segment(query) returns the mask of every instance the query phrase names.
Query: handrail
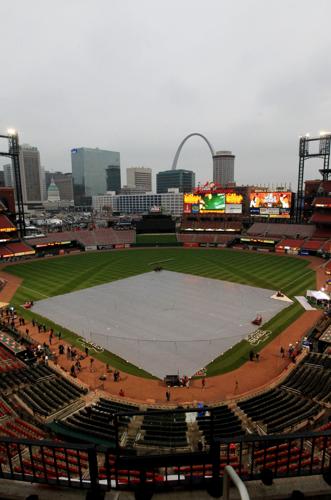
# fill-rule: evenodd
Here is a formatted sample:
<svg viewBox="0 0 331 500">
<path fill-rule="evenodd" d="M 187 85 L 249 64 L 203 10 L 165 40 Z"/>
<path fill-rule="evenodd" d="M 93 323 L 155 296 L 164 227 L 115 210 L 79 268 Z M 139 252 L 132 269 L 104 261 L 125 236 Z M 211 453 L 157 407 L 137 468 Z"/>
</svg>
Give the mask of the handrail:
<svg viewBox="0 0 331 500">
<path fill-rule="evenodd" d="M 231 479 L 238 491 L 240 495 L 241 500 L 250 500 L 250 498 L 246 487 L 244 483 L 231 465 L 227 465 L 224 470 L 223 493 L 223 500 L 229 500 L 230 480 Z"/>
</svg>

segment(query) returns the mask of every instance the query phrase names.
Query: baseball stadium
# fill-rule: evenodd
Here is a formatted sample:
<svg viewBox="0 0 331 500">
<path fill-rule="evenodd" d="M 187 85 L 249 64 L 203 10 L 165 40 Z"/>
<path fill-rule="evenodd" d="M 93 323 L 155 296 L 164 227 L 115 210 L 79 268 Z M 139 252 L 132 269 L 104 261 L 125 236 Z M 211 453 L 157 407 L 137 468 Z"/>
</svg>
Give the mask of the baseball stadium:
<svg viewBox="0 0 331 500">
<path fill-rule="evenodd" d="M 139 231 L 132 222 L 128 227 L 99 227 L 94 219 L 88 229 L 51 232 L 42 237 L 27 240 L 21 235 L 22 219 L 16 217 L 13 190 L 0 188 L 1 323 L 0 342 L 0 478 L 9 482 L 13 480 L 69 490 L 85 490 L 86 498 L 103 498 L 107 493 L 127 491 L 144 500 L 171 491 L 206 490 L 210 496 L 220 497 L 231 473 L 249 485 L 258 481 L 270 486 L 276 480 L 302 481 L 316 475 L 331 484 L 331 344 L 331 316 L 329 286 L 331 242 L 331 184 L 328 166 L 313 195 L 299 190 L 297 197 L 289 191 L 238 190 L 209 183 L 183 195 L 183 213 L 172 232 L 165 231 L 163 226 L 173 222 L 171 217 L 158 213 L 141 216 L 140 226 L 153 226 L 153 231 Z"/>
</svg>

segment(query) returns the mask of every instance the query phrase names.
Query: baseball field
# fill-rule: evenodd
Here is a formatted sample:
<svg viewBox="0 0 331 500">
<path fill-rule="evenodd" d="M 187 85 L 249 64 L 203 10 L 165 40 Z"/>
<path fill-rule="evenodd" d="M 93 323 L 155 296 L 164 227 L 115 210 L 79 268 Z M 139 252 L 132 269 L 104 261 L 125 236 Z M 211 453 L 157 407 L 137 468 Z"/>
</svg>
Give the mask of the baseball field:
<svg viewBox="0 0 331 500">
<path fill-rule="evenodd" d="M 298 258 L 225 249 L 207 249 L 154 248 L 150 249 L 133 249 L 120 251 L 84 253 L 63 257 L 36 260 L 6 267 L 6 272 L 14 274 L 23 280 L 13 299 L 12 303 L 28 318 L 36 315 L 22 308 L 25 301 L 29 300 L 38 301 L 52 296 L 59 295 L 149 272 L 158 266 L 171 271 L 179 272 L 281 291 L 291 299 L 298 295 L 303 295 L 307 289 L 315 287 L 315 272 L 309 268 L 309 262 Z M 217 357 L 208 367 L 208 375 L 214 375 L 232 370 L 246 361 L 251 345 L 244 339 L 221 356 Z M 271 331 L 271 335 L 255 349 L 259 350 L 274 338 L 304 312 L 302 308 L 295 300 L 295 302 L 262 326 Z M 151 375 L 110 353 L 105 352 L 94 355 L 100 359 L 121 370 L 147 377 Z M 63 337 L 75 345 L 76 339 L 75 333 L 61 328 Z M 41 322 L 58 331 L 59 327 L 45 318 L 39 318 Z"/>
</svg>

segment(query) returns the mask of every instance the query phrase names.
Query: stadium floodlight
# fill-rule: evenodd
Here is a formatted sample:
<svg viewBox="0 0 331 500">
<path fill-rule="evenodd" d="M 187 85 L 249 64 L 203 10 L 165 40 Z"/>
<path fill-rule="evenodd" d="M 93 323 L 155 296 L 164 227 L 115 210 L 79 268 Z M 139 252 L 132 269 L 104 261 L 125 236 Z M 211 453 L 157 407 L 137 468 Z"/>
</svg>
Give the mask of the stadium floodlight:
<svg viewBox="0 0 331 500">
<path fill-rule="evenodd" d="M 7 131 L 8 135 L 11 136 L 12 136 L 16 135 L 16 130 L 12 128 L 8 128 Z"/>
<path fill-rule="evenodd" d="M 319 132 L 320 136 L 323 136 L 330 135 L 330 132 L 322 130 Z"/>
<path fill-rule="evenodd" d="M 306 133 L 305 136 L 307 138 L 311 137 L 310 136 L 310 133 Z"/>
</svg>

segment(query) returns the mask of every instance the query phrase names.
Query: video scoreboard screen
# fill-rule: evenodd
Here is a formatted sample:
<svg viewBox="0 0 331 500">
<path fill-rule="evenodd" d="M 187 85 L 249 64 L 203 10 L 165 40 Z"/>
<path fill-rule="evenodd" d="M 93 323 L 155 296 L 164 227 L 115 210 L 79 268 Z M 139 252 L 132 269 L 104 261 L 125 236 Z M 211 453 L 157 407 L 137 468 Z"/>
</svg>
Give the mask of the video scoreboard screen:
<svg viewBox="0 0 331 500">
<path fill-rule="evenodd" d="M 254 216 L 258 216 L 274 218 L 290 218 L 291 207 L 292 199 L 292 192 L 251 192 L 250 195 L 250 214 Z"/>
<path fill-rule="evenodd" d="M 223 213 L 232 214 L 242 214 L 242 209 L 243 195 L 231 192 L 229 193 L 208 193 L 196 194 L 190 193 L 184 194 L 184 213 L 189 214 Z"/>
</svg>

